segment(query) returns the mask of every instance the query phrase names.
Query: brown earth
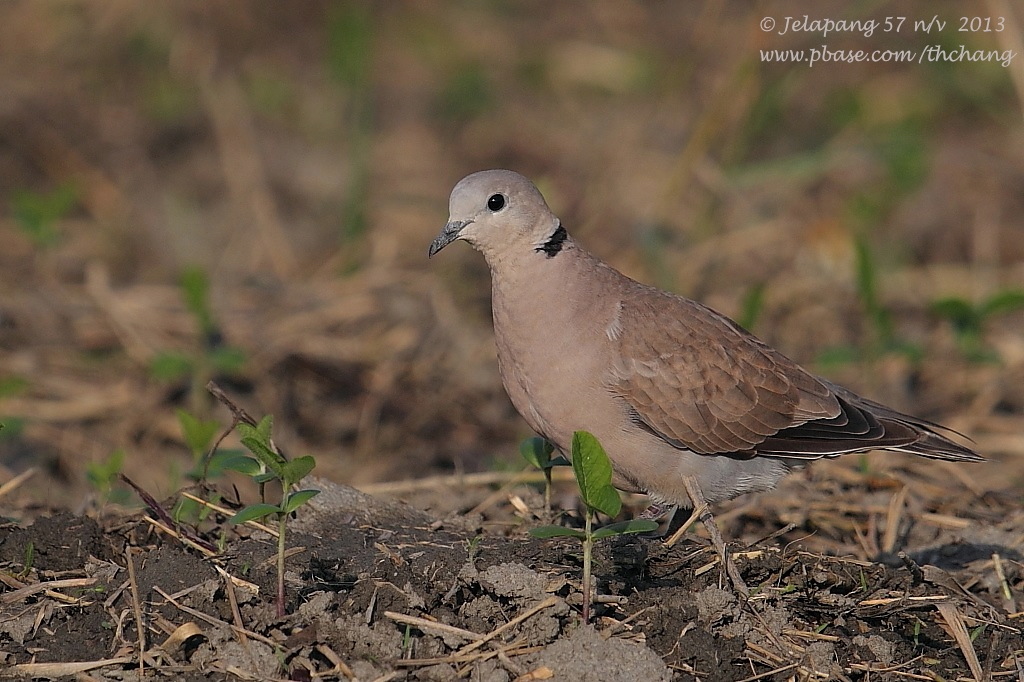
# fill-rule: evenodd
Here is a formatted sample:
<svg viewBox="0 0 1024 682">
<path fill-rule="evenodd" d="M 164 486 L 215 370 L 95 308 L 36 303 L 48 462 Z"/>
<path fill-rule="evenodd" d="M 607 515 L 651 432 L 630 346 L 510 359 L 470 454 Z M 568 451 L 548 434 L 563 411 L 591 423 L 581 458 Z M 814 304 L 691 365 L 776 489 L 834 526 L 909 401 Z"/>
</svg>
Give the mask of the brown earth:
<svg viewBox="0 0 1024 682">
<path fill-rule="evenodd" d="M 875 561 L 816 553 L 776 537 L 733 549 L 743 578 L 754 590 L 749 600 L 740 599 L 724 580 L 711 548 L 692 538 L 670 547 L 653 538 L 619 537 L 599 545 L 595 565 L 601 598 L 592 627 L 580 623 L 580 546 L 572 540 L 540 541 L 521 534 L 529 522 L 508 512 L 541 502 L 539 493 L 519 484 L 503 490 L 522 504 L 443 519 L 318 480 L 324 492 L 292 522 L 286 578 L 289 616 L 276 618 L 273 607 L 275 542 L 267 534 L 206 522 L 202 536 L 212 544 L 223 540 L 226 550 L 209 557 L 137 520 L 45 515 L 25 529 L 11 524 L 0 531 L 0 560 L 10 591 L 1 597 L 0 622 L 8 677 L 60 678 L 90 668 L 91 679 L 135 679 L 139 673 L 137 616 L 143 619 L 146 674 L 152 679 L 471 679 L 492 680 L 972 679 L 976 672 L 991 680 L 1018 677 L 1022 663 L 1021 604 L 1024 559 L 1017 550 L 1024 528 L 1024 515 L 1013 499 L 986 494 L 969 515 L 949 516 L 912 481 L 889 496 L 880 536 L 862 540 L 888 547 Z M 813 518 L 814 503 L 753 513 L 723 514 L 729 532 L 762 530 L 804 513 L 789 534 L 837 533 Z M 863 501 L 897 485 L 893 479 L 851 475 L 845 496 Z M 466 508 L 479 500 L 481 493 L 452 479 L 432 493 Z M 125 569 L 128 555 L 134 563 L 134 577 Z"/>
</svg>

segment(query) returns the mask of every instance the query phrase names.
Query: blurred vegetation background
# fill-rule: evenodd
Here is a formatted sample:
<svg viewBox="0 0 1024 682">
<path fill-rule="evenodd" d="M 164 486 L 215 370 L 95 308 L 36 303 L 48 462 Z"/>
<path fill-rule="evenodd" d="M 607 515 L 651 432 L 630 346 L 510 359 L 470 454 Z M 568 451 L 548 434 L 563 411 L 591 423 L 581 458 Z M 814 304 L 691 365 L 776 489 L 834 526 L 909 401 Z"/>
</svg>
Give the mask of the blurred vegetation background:
<svg viewBox="0 0 1024 682">
<path fill-rule="evenodd" d="M 183 485 L 197 455 L 183 437 L 175 410 L 229 423 L 202 388 L 214 377 L 252 412 L 275 414 L 277 440 L 292 454 L 315 454 L 320 475 L 355 483 L 519 465 L 516 444 L 529 434 L 501 390 L 493 356 L 486 265 L 470 248 L 454 247 L 428 265 L 425 248 L 446 220 L 448 191 L 467 172 L 509 167 L 533 178 L 578 241 L 631 276 L 701 300 L 736 319 L 798 361 L 858 391 L 969 433 L 995 464 L 969 469 L 977 485 L 1024 486 L 1024 177 L 1022 8 L 1019 4 L 876 0 L 805 3 L 718 1 L 259 2 L 171 1 L 0 2 L 0 423 L 0 485 L 33 467 L 37 473 L 0 503 L 82 507 L 120 470 L 159 495 Z M 993 61 L 795 64 L 762 61 L 761 50 L 821 48 L 1016 50 L 1009 67 Z M 812 12 L 814 17 L 855 20 L 907 16 L 900 33 L 768 33 L 759 22 Z M 964 15 L 1003 19 L 1003 31 L 957 31 Z M 915 32 L 912 23 L 938 16 L 945 29 Z"/>
</svg>

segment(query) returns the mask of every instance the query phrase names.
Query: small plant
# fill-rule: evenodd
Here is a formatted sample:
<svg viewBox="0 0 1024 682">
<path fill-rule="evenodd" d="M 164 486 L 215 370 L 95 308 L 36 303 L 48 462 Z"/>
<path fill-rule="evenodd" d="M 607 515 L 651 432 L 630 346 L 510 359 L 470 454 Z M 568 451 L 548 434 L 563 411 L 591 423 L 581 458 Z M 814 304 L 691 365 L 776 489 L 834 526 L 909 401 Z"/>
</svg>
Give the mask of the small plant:
<svg viewBox="0 0 1024 682">
<path fill-rule="evenodd" d="M 618 491 L 611 485 L 612 475 L 611 463 L 605 451 L 595 436 L 585 431 L 576 431 L 573 435 L 571 456 L 573 469 L 586 510 L 585 517 L 585 528 L 581 530 L 559 526 L 545 526 L 530 530 L 530 534 L 537 538 L 573 537 L 581 540 L 583 548 L 583 611 L 582 615 L 584 623 L 589 623 L 592 599 L 591 570 L 593 545 L 596 540 L 613 536 L 634 533 L 651 532 L 659 527 L 655 521 L 637 519 L 613 524 L 594 530 L 593 521 L 598 512 L 613 518 L 621 511 L 621 501 Z"/>
<path fill-rule="evenodd" d="M 867 317 L 870 322 L 875 334 L 875 342 L 878 347 L 886 347 L 892 345 L 895 340 L 894 330 L 891 316 L 880 300 L 878 295 L 877 270 L 874 256 L 864 236 L 858 236 L 855 241 L 855 255 L 857 292 Z"/>
<path fill-rule="evenodd" d="M 201 481 L 210 476 L 219 476 L 225 468 L 224 464 L 243 453 L 238 450 L 227 450 L 210 453 L 210 448 L 221 425 L 215 420 L 204 420 L 184 410 L 177 410 L 176 414 L 178 418 L 184 440 L 193 457 L 193 468 L 187 475 L 194 480 Z"/>
<path fill-rule="evenodd" d="M 961 350 L 968 359 L 978 362 L 995 361 L 999 359 L 996 353 L 985 346 L 983 337 L 986 324 L 992 317 L 1024 309 L 1024 291 L 1016 290 L 1005 290 L 995 294 L 977 304 L 958 297 L 953 297 L 937 300 L 931 307 L 933 314 L 950 321 Z"/>
<path fill-rule="evenodd" d="M 339 238 L 346 256 L 342 266 L 343 273 L 350 274 L 358 270 L 362 263 L 361 249 L 370 226 L 369 207 L 371 180 L 371 155 L 374 130 L 374 89 L 370 87 L 376 23 L 370 7 L 359 3 L 337 3 L 328 14 L 326 27 L 327 45 L 327 69 L 337 84 L 344 92 L 348 104 L 345 116 L 350 147 L 347 154 L 349 183 L 344 202 L 339 208 Z"/>
<path fill-rule="evenodd" d="M 826 366 L 834 366 L 856 362 L 862 362 L 869 365 L 883 356 L 890 353 L 902 355 L 912 362 L 920 361 L 922 354 L 921 348 L 900 338 L 896 333 L 890 311 L 885 307 L 878 294 L 878 278 L 876 260 L 864 236 L 858 236 L 855 241 L 855 261 L 857 294 L 871 333 L 871 338 L 864 340 L 859 347 L 838 347 L 827 350 L 818 357 L 819 364 Z"/>
<path fill-rule="evenodd" d="M 15 192 L 11 202 L 12 213 L 18 226 L 28 237 L 37 249 L 44 250 L 55 246 L 61 237 L 55 224 L 74 208 L 77 202 L 77 193 L 71 185 L 64 185 L 49 193 L 37 193 L 23 190 Z"/>
<path fill-rule="evenodd" d="M 551 443 L 542 437 L 533 437 L 522 441 L 519 449 L 521 456 L 528 462 L 542 471 L 545 478 L 545 492 L 544 496 L 545 506 L 545 512 L 550 513 L 551 505 L 552 469 L 556 466 L 567 466 L 571 463 L 564 457 L 560 455 L 552 458 L 555 448 Z"/>
<path fill-rule="evenodd" d="M 282 498 L 280 504 L 270 504 L 265 501 L 242 508 L 230 519 L 232 523 L 238 524 L 257 519 L 276 519 L 278 535 L 277 570 L 277 615 L 282 618 L 285 614 L 285 599 L 284 580 L 287 519 L 289 515 L 318 494 L 318 490 L 291 490 L 294 486 L 313 470 L 316 461 L 310 456 L 305 456 L 289 461 L 277 451 L 271 440 L 272 418 L 268 416 L 262 419 L 256 427 L 241 422 L 237 426 L 243 444 L 253 456 L 240 455 L 226 464 L 224 468 L 231 468 L 250 476 L 260 487 L 262 494 L 265 483 L 274 480 L 279 481 L 282 489 Z"/>
<path fill-rule="evenodd" d="M 0 398 L 14 396 L 25 391 L 29 386 L 29 382 L 21 377 L 12 376 L 0 378 Z"/>
<path fill-rule="evenodd" d="M 22 580 L 28 577 L 31 573 L 34 566 L 35 552 L 34 541 L 29 541 L 25 547 L 23 555 L 23 570 L 17 574 L 17 577 Z"/>
<path fill-rule="evenodd" d="M 209 451 L 220 426 L 216 420 L 203 420 L 184 410 L 176 411 L 185 444 L 189 449 L 193 458 L 193 466 L 186 476 L 194 482 L 203 482 L 212 477 L 221 476 L 232 462 L 236 462 L 238 457 L 244 457 L 242 451 L 234 449 Z M 175 521 L 180 522 L 187 520 L 194 522 L 203 520 L 211 509 L 187 497 L 182 497 L 176 502 L 172 515 Z M 214 494 L 210 501 L 217 502 L 220 495 Z"/>
<path fill-rule="evenodd" d="M 479 546 L 483 538 L 483 535 L 476 535 L 475 537 L 466 539 L 465 542 L 467 553 L 467 560 L 472 560 L 477 554 L 479 550 Z"/>
<path fill-rule="evenodd" d="M 86 477 L 90 484 L 97 492 L 104 502 L 124 505 L 130 500 L 131 494 L 128 490 L 116 485 L 121 474 L 125 458 L 125 452 L 121 449 L 116 449 L 106 459 L 100 462 L 92 462 L 86 465 Z"/>
<path fill-rule="evenodd" d="M 23 430 L 25 420 L 19 417 L 4 416 L 0 416 L 3 421 L 0 421 L 0 438 L 12 438 L 18 436 Z M 25 390 L 28 386 L 28 382 L 19 377 L 11 377 L 7 378 L 0 378 L 0 399 L 16 395 Z"/>
<path fill-rule="evenodd" d="M 200 333 L 200 353 L 160 352 L 152 361 L 150 371 L 153 377 L 162 381 L 175 381 L 187 377 L 191 379 L 189 394 L 192 411 L 200 413 L 206 412 L 204 385 L 216 374 L 237 374 L 246 360 L 240 349 L 225 344 L 209 304 L 209 282 L 205 272 L 196 267 L 188 267 L 182 274 L 180 284 L 183 297 L 187 307 L 195 319 Z"/>
<path fill-rule="evenodd" d="M 739 314 L 737 320 L 741 327 L 749 331 L 753 329 L 764 307 L 765 295 L 765 283 L 761 282 L 754 285 L 747 291 L 742 300 Z"/>
</svg>

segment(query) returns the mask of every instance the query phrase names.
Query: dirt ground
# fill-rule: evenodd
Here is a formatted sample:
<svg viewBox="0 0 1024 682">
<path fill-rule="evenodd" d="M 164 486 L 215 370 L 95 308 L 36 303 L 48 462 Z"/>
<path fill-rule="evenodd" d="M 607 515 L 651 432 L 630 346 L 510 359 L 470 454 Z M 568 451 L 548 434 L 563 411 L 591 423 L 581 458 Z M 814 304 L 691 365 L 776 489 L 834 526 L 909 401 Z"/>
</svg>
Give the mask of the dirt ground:
<svg viewBox="0 0 1024 682">
<path fill-rule="evenodd" d="M 816 16 L 879 24 L 783 31 L 792 3 L 566 1 L 390 3 L 81 0 L 0 4 L 0 678 L 299 680 L 1024 680 L 1024 56 L 1022 10 L 1001 0 L 975 4 L 924 0 L 813 3 Z M 714 513 L 753 595 L 739 599 L 698 529 L 670 548 L 657 538 L 625 537 L 600 544 L 595 566 L 602 597 L 591 625 L 580 623 L 580 549 L 568 540 L 532 540 L 527 529 L 546 522 L 540 474 L 523 470 L 517 443 L 531 435 L 502 392 L 494 358 L 486 267 L 477 253 L 456 244 L 428 263 L 425 249 L 445 221 L 449 189 L 466 173 L 490 167 L 511 167 L 534 179 L 577 241 L 631 276 L 711 304 L 810 369 L 861 393 L 968 434 L 987 463 L 958 465 L 880 453 L 816 462 L 769 492 L 715 506 Z M 251 414 L 275 416 L 275 440 L 289 453 L 316 457 L 315 484 L 325 490 L 290 521 L 284 618 L 274 610 L 274 537 L 264 529 L 227 523 L 232 509 L 256 501 L 256 489 L 241 477 L 221 473 L 196 483 L 201 451 L 182 432 L 179 410 L 226 429 L 231 417 L 203 389 L 211 378 Z M 172 529 L 118 478 L 122 474 L 169 511 L 188 491 L 225 507 Z M 559 470 L 553 497 L 554 521 L 580 523 L 573 485 Z M 838 50 L 913 50 L 918 60 L 843 61 Z M 763 51 L 831 49 L 832 62 L 780 62 Z M 637 515 L 647 500 L 629 496 L 623 516 Z"/>
<path fill-rule="evenodd" d="M 44 516 L 25 529 L 12 524 L 0 530 L 0 562 L 7 566 L 0 623 L 7 667 L 0 675 L 38 678 L 139 679 L 138 650 L 149 679 L 569 680 L 1020 679 L 1024 658 L 1019 610 L 1024 516 L 1015 499 L 986 495 L 969 517 L 906 511 L 899 506 L 936 508 L 904 488 L 890 496 L 883 537 L 894 529 L 901 552 L 883 551 L 877 561 L 810 552 L 798 541 L 783 544 L 776 537 L 733 549 L 744 580 L 754 588 L 749 600 L 740 599 L 724 577 L 713 551 L 704 542 L 689 538 L 669 548 L 659 539 L 627 536 L 600 545 L 595 564 L 601 598 L 591 626 L 580 623 L 580 547 L 575 541 L 540 541 L 521 534 L 529 519 L 504 518 L 498 509 L 441 518 L 323 481 L 314 482 L 324 490 L 293 524 L 287 573 L 288 617 L 277 618 L 273 608 L 275 541 L 265 533 L 228 530 L 223 522 L 204 524 L 207 541 L 225 540 L 225 550 L 210 558 L 136 519 L 95 519 L 67 514 Z M 782 525 L 782 518 L 749 516 L 740 509 L 728 529 Z M 432 490 L 463 507 L 477 500 L 471 489 Z M 519 484 L 504 489 L 526 506 L 540 503 L 540 494 Z M 848 491 L 851 497 L 872 497 L 873 489 L 891 487 L 864 477 Z M 813 515 L 805 504 L 793 507 L 806 513 L 800 531 L 813 533 Z M 27 546 L 33 547 L 34 560 L 26 567 Z M 136 623 L 145 619 L 143 643 Z"/>
</svg>

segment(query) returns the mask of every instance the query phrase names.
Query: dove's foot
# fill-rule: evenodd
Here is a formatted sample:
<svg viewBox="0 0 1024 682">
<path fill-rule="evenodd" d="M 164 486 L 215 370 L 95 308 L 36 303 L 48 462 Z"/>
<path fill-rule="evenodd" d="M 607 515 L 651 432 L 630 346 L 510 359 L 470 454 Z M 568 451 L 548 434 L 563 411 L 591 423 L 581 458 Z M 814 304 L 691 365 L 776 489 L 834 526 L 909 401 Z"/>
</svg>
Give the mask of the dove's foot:
<svg viewBox="0 0 1024 682">
<path fill-rule="evenodd" d="M 745 598 L 749 597 L 749 590 L 742 578 L 730 555 L 725 543 L 695 477 L 687 476 L 684 481 L 686 490 L 695 510 L 702 510 L 699 517 L 707 530 L 712 544 L 718 553 L 724 567 L 726 574 L 736 590 Z"/>
</svg>

